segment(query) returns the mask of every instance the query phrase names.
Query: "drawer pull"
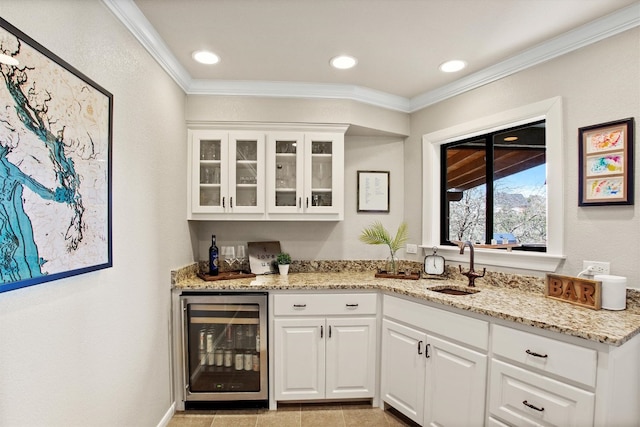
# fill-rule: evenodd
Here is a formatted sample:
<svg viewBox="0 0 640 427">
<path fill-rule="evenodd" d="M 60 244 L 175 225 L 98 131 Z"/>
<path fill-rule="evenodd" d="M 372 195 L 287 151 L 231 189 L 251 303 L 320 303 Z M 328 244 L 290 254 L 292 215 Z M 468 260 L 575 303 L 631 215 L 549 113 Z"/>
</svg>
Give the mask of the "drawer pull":
<svg viewBox="0 0 640 427">
<path fill-rule="evenodd" d="M 351 304 L 347 303 L 346 306 L 347 307 L 357 307 L 360 305 L 356 303 L 357 304 Z"/>
<path fill-rule="evenodd" d="M 534 352 L 533 352 L 528 349 L 526 351 L 527 355 L 528 354 L 535 357 L 543 358 L 547 358 L 549 356 L 546 354 L 541 354 Z"/>
<path fill-rule="evenodd" d="M 537 411 L 542 412 L 544 411 L 544 407 L 540 408 L 528 403 L 525 399 L 522 403 L 526 406 Z"/>
<path fill-rule="evenodd" d="M 306 306 L 306 304 L 293 304 L 293 307 L 296 308 L 305 308 Z"/>
</svg>

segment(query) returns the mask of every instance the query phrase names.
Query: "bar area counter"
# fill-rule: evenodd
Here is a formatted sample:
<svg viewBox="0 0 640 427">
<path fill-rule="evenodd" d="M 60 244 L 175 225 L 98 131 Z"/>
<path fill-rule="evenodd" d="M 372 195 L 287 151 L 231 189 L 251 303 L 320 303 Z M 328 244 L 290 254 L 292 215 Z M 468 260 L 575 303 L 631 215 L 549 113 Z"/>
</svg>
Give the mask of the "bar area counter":
<svg viewBox="0 0 640 427">
<path fill-rule="evenodd" d="M 375 278 L 375 267 L 364 262 L 349 262 L 319 262 L 297 267 L 302 271 L 283 276 L 276 274 L 229 280 L 206 281 L 198 277 L 197 270 L 202 267 L 195 264 L 172 272 L 172 286 L 175 291 L 187 293 L 194 291 L 377 291 L 398 296 L 405 296 L 422 302 L 438 304 L 469 312 L 539 328 L 614 346 L 619 346 L 640 333 L 640 290 L 627 289 L 627 309 L 619 311 L 593 310 L 544 297 L 544 278 L 488 272 L 486 277 L 476 281 L 475 293 L 468 295 L 451 295 L 435 292 L 434 289 L 449 287 L 463 290 L 467 289 L 466 278 L 449 266 L 445 277 L 429 278 L 423 277 L 417 280 Z M 371 268 L 367 271 L 359 271 L 353 268 L 353 263 L 358 263 L 358 269 Z M 323 271 L 304 271 L 319 268 Z"/>
</svg>

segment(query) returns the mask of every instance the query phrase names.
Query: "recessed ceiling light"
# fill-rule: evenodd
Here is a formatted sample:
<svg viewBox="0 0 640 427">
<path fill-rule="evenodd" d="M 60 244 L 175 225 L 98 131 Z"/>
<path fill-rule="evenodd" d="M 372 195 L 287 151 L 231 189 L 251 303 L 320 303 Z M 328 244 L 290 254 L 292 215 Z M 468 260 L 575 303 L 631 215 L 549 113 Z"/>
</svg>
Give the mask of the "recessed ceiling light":
<svg viewBox="0 0 640 427">
<path fill-rule="evenodd" d="M 444 63 L 439 66 L 439 69 L 444 72 L 456 72 L 461 70 L 466 67 L 466 62 L 461 60 L 452 60 Z"/>
<path fill-rule="evenodd" d="M 331 59 L 330 63 L 334 68 L 341 69 L 349 69 L 353 67 L 357 64 L 357 60 L 350 56 L 344 55 L 340 55 L 342 56 L 337 56 Z"/>
<path fill-rule="evenodd" d="M 504 141 L 510 142 L 518 140 L 518 137 L 516 136 L 508 136 L 510 137 L 506 137 L 505 136 Z"/>
<path fill-rule="evenodd" d="M 15 66 L 19 65 L 19 61 L 13 57 L 4 54 L 0 54 L 0 63 L 12 66 Z"/>
<path fill-rule="evenodd" d="M 193 59 L 200 63 L 209 65 L 219 63 L 219 57 L 214 53 L 209 51 L 201 50 L 202 51 L 197 51 L 192 54 Z"/>
</svg>

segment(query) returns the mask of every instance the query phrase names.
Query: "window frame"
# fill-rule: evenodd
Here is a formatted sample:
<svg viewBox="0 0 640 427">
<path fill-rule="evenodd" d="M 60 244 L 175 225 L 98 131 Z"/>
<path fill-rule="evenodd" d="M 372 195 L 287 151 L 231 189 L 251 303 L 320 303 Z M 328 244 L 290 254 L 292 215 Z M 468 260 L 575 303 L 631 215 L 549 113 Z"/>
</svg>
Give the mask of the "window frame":
<svg viewBox="0 0 640 427">
<path fill-rule="evenodd" d="M 495 152 L 496 136 L 530 127 L 534 125 L 545 124 L 545 120 L 540 120 L 527 123 L 523 126 L 511 127 L 479 135 L 472 138 L 466 138 L 440 145 L 441 159 L 440 167 L 441 183 L 447 179 L 447 170 L 448 164 L 446 155 L 443 155 L 447 149 L 462 146 L 471 142 L 483 141 L 485 160 L 486 160 L 485 175 L 486 194 L 485 213 L 485 232 L 486 240 L 481 244 L 490 244 L 490 240 L 495 231 L 494 225 L 495 221 L 495 171 L 496 163 Z M 451 203 L 447 200 L 447 193 L 450 189 L 440 188 L 440 206 L 441 212 L 440 237 L 439 241 L 441 245 L 454 245 L 448 238 L 450 234 L 450 223 L 443 218 L 448 210 L 447 203 Z M 546 252 L 546 242 L 543 250 L 538 250 L 538 252 Z M 523 248 L 513 248 L 513 250 L 527 250 Z M 546 153 L 546 141 L 543 147 Z M 541 149 L 532 146 L 531 149 Z M 494 177 L 491 180 L 487 177 Z"/>
<path fill-rule="evenodd" d="M 458 249 L 454 246 L 440 244 L 441 211 L 440 206 L 441 182 L 441 146 L 448 143 L 510 128 L 545 119 L 547 198 L 547 252 L 507 251 L 477 248 L 475 252 L 475 262 L 484 265 L 547 272 L 554 272 L 566 257 L 564 253 L 564 158 L 562 97 L 555 97 L 477 119 L 427 134 L 422 136 L 423 180 L 422 244 L 421 248 L 429 250 L 435 246 L 448 261 L 466 262 L 469 255 L 460 255 Z"/>
</svg>

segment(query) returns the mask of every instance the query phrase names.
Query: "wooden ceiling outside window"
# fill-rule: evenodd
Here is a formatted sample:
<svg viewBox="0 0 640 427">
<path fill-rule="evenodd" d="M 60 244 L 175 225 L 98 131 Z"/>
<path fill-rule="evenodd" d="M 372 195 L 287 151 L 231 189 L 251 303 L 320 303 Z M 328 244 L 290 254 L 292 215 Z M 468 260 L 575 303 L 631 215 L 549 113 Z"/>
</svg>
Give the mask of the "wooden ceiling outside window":
<svg viewBox="0 0 640 427">
<path fill-rule="evenodd" d="M 510 130 L 495 136 L 494 157 L 494 181 L 546 163 L 546 155 L 544 133 L 544 123 L 542 126 L 536 125 L 514 131 Z M 458 146 L 448 147 L 446 151 L 447 155 L 447 190 L 463 191 L 486 184 L 486 165 L 484 140 L 480 139 Z M 505 136 L 517 136 L 518 140 L 512 143 L 502 142 Z"/>
</svg>

